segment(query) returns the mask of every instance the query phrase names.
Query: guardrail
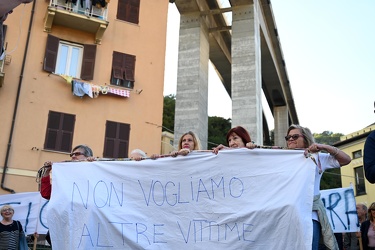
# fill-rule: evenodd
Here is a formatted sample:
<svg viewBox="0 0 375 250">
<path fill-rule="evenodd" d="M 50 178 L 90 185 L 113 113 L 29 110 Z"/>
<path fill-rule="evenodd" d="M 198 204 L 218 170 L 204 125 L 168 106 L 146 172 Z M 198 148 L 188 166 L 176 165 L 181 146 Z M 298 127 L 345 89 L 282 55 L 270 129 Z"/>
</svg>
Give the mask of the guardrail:
<svg viewBox="0 0 375 250">
<path fill-rule="evenodd" d="M 103 7 L 101 6 L 99 7 L 95 5 L 92 5 L 92 1 L 90 0 L 77 0 L 75 4 L 70 0 L 50 0 L 50 7 L 53 7 L 75 13 L 96 18 L 102 19 L 107 21 L 107 15 L 108 13 L 107 6 Z"/>
</svg>

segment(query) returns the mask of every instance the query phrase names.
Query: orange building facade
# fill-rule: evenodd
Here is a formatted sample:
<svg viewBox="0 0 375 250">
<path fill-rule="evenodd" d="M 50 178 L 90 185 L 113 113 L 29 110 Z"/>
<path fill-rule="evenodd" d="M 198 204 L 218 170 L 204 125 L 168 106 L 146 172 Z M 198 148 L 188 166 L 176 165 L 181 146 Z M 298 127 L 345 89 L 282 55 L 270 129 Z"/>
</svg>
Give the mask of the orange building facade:
<svg viewBox="0 0 375 250">
<path fill-rule="evenodd" d="M 163 93 L 168 2 L 163 0 L 107 0 L 77 1 L 74 5 L 71 1 L 59 0 L 35 1 L 29 4 L 18 6 L 5 22 L 6 55 L 2 63 L 0 95 L 0 163 L 2 178 L 0 194 L 37 191 L 36 174 L 45 161 L 59 162 L 70 159 L 69 154 L 75 145 L 86 144 L 92 148 L 95 157 L 114 158 L 127 158 L 133 149 L 139 148 L 149 154 L 161 152 L 161 130 L 163 106 Z"/>
</svg>

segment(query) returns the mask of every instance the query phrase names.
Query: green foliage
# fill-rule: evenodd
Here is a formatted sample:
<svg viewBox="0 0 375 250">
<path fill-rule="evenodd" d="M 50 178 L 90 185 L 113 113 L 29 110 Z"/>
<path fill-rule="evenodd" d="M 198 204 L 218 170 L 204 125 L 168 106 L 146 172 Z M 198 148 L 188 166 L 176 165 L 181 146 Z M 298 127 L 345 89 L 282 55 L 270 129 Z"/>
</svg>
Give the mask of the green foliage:
<svg viewBox="0 0 375 250">
<path fill-rule="evenodd" d="M 208 149 L 210 149 L 220 144 L 226 145 L 227 144 L 226 139 L 226 134 L 231 127 L 231 119 L 225 119 L 221 117 L 214 116 L 212 117 L 208 117 Z"/>
<path fill-rule="evenodd" d="M 316 142 L 318 143 L 331 145 L 339 141 L 340 141 L 340 137 L 344 135 L 340 133 L 334 133 L 330 131 L 324 131 L 324 132 L 320 134 L 316 133 L 313 134 L 314 137 Z"/>
<path fill-rule="evenodd" d="M 163 113 L 163 125 L 162 123 L 163 129 L 161 130 L 166 131 L 173 132 L 174 128 L 175 107 L 175 103 L 176 99 L 175 95 L 171 95 L 173 94 L 166 96 L 164 96 Z"/>
<path fill-rule="evenodd" d="M 341 173 L 340 168 L 336 169 L 330 169 L 325 171 L 322 177 L 321 182 L 320 189 L 322 190 L 327 189 L 338 188 L 342 187 L 341 178 Z M 340 137 L 344 134 L 338 133 L 334 133 L 330 131 L 325 131 L 321 134 L 315 133 L 313 135 L 315 139 L 316 143 L 332 145 L 336 142 L 340 141 Z"/>
</svg>

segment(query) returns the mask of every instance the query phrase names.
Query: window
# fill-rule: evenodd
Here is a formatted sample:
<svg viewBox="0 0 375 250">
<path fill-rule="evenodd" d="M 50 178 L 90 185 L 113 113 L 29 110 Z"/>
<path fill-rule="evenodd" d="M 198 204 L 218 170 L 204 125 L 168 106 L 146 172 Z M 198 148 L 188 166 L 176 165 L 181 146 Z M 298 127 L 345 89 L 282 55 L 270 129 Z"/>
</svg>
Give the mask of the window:
<svg viewBox="0 0 375 250">
<path fill-rule="evenodd" d="M 49 113 L 45 141 L 44 145 L 44 149 L 58 151 L 67 152 L 71 152 L 73 135 L 75 122 L 75 115 L 67 114 L 51 111 Z"/>
<path fill-rule="evenodd" d="M 114 51 L 113 54 L 112 68 L 111 81 L 110 79 L 111 85 L 113 85 L 120 86 L 133 89 L 134 87 L 134 82 L 135 60 L 136 60 L 135 56 L 118 52 Z"/>
<path fill-rule="evenodd" d="M 352 158 L 355 159 L 363 157 L 362 156 L 362 152 L 363 151 L 359 150 L 352 153 Z"/>
<path fill-rule="evenodd" d="M 355 168 L 354 169 L 355 181 L 356 195 L 362 195 L 366 194 L 365 182 L 364 171 L 363 166 Z"/>
<path fill-rule="evenodd" d="M 96 45 L 85 45 L 77 44 L 66 41 L 61 40 L 54 36 L 48 35 L 43 68 L 46 71 L 58 74 L 63 74 L 71 76 L 79 79 L 88 80 L 92 80 L 94 72 L 95 65 L 96 49 Z"/>
<path fill-rule="evenodd" d="M 128 158 L 129 137 L 130 129 L 130 124 L 119 123 L 110 121 L 107 121 L 106 125 L 106 129 L 104 147 L 104 151 L 103 156 L 110 158 Z"/>
<path fill-rule="evenodd" d="M 140 0 L 119 0 L 118 3 L 117 14 L 116 18 L 120 20 L 121 20 L 137 24 L 139 23 L 139 16 Z"/>
</svg>

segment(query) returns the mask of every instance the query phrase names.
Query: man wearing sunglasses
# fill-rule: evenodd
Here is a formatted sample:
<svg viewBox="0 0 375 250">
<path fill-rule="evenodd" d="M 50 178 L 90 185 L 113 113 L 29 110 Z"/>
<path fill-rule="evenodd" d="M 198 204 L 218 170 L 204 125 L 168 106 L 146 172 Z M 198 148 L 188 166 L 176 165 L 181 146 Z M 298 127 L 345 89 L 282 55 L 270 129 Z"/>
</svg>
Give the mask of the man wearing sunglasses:
<svg viewBox="0 0 375 250">
<path fill-rule="evenodd" d="M 52 169 L 52 162 L 50 161 L 46 161 L 43 166 L 45 170 L 41 179 L 41 183 L 40 190 L 41 196 L 46 199 L 49 200 L 51 195 L 52 185 L 51 187 L 50 173 Z M 89 146 L 85 145 L 79 145 L 75 147 L 74 147 L 70 156 L 72 161 L 93 161 L 96 159 L 93 157 L 93 153 L 92 150 Z M 51 245 L 50 236 L 49 237 L 49 232 L 48 230 L 46 237 L 47 242 Z"/>
</svg>

